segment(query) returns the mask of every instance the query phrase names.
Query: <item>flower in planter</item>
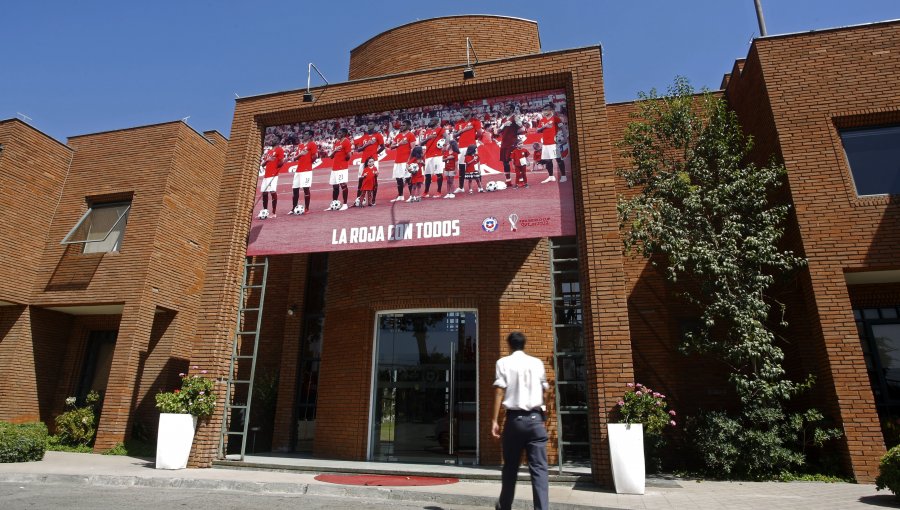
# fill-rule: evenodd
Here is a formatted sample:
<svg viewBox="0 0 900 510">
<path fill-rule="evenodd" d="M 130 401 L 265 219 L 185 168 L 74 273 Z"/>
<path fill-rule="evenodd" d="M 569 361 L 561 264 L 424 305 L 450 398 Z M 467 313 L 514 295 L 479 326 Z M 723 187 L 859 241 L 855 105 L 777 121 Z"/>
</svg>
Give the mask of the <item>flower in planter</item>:
<svg viewBox="0 0 900 510">
<path fill-rule="evenodd" d="M 665 395 L 655 391 L 639 383 L 627 383 L 628 390 L 617 403 L 619 423 L 642 423 L 645 434 L 652 435 L 660 435 L 667 426 L 675 426 L 676 422 L 670 418 L 676 415 L 675 410 L 667 410 L 667 404 L 665 400 Z"/>
<path fill-rule="evenodd" d="M 211 379 L 198 375 L 188 375 L 181 373 L 182 384 L 180 389 L 175 389 L 170 392 L 161 392 L 156 395 L 156 406 L 162 413 L 190 414 L 199 418 L 207 418 L 214 412 L 216 399 L 212 391 L 214 383 Z"/>
</svg>

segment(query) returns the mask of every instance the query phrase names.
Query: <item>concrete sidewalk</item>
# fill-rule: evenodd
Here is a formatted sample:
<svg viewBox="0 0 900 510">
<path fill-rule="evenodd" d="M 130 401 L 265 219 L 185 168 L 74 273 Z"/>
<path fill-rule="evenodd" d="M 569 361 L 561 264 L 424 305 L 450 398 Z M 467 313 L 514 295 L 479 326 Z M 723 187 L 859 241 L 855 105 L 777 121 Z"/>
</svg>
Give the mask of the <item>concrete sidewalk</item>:
<svg viewBox="0 0 900 510">
<path fill-rule="evenodd" d="M 335 485 L 316 481 L 312 473 L 300 473 L 223 469 L 156 470 L 151 460 L 130 457 L 48 452 L 42 462 L 0 464 L 0 482 L 69 484 L 107 486 L 138 486 L 200 490 L 222 490 L 256 493 L 332 496 L 421 502 L 451 508 L 455 505 L 492 507 L 501 487 L 497 481 L 466 481 L 442 486 L 388 488 Z M 890 492 L 876 492 L 874 486 L 839 483 L 718 482 L 679 480 L 650 484 L 644 496 L 619 495 L 588 484 L 554 485 L 550 488 L 551 507 L 558 509 L 604 508 L 611 509 L 733 509 L 761 510 L 800 509 L 833 510 L 897 505 Z M 527 482 L 519 482 L 515 508 L 530 508 L 530 487 Z"/>
</svg>

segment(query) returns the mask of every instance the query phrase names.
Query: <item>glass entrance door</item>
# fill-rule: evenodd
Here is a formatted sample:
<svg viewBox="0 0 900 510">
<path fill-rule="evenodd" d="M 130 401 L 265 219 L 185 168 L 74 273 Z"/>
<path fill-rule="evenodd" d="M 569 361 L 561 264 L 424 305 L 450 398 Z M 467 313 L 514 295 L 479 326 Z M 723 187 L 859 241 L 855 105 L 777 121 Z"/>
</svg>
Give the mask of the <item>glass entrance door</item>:
<svg viewBox="0 0 900 510">
<path fill-rule="evenodd" d="M 377 319 L 376 360 L 370 444 L 371 460 L 382 461 L 475 464 L 477 459 L 477 325 L 475 312 L 422 312 L 379 314 Z"/>
</svg>

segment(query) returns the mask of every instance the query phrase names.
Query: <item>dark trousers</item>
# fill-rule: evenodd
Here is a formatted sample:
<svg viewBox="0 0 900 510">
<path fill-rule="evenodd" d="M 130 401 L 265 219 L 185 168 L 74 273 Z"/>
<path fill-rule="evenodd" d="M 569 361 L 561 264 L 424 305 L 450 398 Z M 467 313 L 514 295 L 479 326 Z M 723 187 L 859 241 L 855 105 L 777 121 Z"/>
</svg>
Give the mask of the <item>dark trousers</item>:
<svg viewBox="0 0 900 510">
<path fill-rule="evenodd" d="M 548 439 L 543 414 L 539 411 L 508 411 L 502 437 L 502 444 L 504 464 L 502 470 L 502 487 L 498 505 L 500 510 L 510 510 L 514 498 L 516 481 L 522 450 L 525 450 L 531 478 L 534 508 L 540 510 L 548 510 L 548 469 L 546 445 Z"/>
</svg>

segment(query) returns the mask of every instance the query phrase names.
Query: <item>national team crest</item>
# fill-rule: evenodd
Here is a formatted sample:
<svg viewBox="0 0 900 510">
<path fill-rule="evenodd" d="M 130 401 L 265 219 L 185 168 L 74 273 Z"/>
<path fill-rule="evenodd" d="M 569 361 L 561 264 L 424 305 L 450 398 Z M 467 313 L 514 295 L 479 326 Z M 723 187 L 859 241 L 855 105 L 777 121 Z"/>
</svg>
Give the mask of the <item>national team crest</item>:
<svg viewBox="0 0 900 510">
<path fill-rule="evenodd" d="M 482 229 L 486 232 L 494 232 L 497 228 L 499 223 L 497 219 L 493 217 L 488 217 L 483 220 L 482 225 Z"/>
</svg>

